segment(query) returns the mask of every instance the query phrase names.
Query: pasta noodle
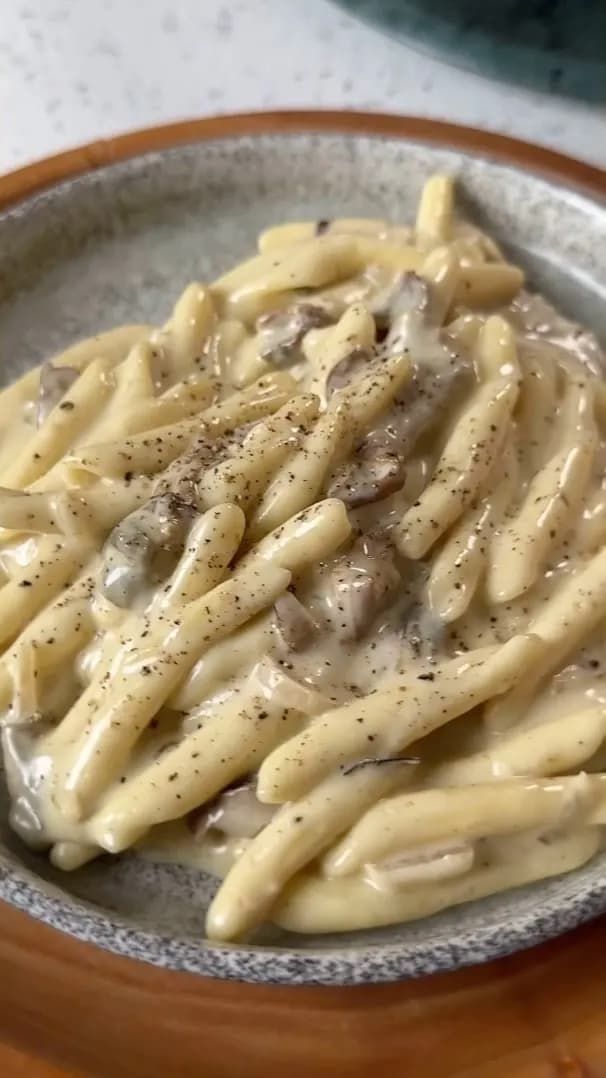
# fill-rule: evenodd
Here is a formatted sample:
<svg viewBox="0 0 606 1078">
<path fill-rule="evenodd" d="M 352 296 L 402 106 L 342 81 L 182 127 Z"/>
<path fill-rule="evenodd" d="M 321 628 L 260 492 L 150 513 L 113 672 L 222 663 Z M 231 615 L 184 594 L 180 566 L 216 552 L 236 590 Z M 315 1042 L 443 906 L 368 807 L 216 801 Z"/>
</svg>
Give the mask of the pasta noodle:
<svg viewBox="0 0 606 1078">
<path fill-rule="evenodd" d="M 289 888 L 273 913 L 278 924 L 292 931 L 307 933 L 326 933 L 359 929 L 369 924 L 381 925 L 412 920 L 502 891 L 572 871 L 591 859 L 599 849 L 599 835 L 596 829 L 585 828 L 565 834 L 546 847 L 538 842 L 522 844 L 505 843 L 481 864 L 452 880 L 444 878 L 436 881 L 430 888 L 426 885 L 380 890 L 358 876 L 339 881 L 303 875 Z"/>
<path fill-rule="evenodd" d="M 224 878 L 206 916 L 208 936 L 225 941 L 243 937 L 267 919 L 299 933 L 344 931 L 407 920 L 577 868 L 601 850 L 606 816 L 606 656 L 600 632 L 606 622 L 605 389 L 598 345 L 524 288 L 524 277 L 489 237 L 457 216 L 453 178 L 438 175 L 426 181 L 413 228 L 371 217 L 289 222 L 265 230 L 254 255 L 213 282 L 189 284 L 164 326 L 126 326 L 75 345 L 0 393 L 0 723 L 12 829 L 63 871 L 76 871 L 98 856 L 134 848 L 141 856 L 185 862 Z"/>
</svg>

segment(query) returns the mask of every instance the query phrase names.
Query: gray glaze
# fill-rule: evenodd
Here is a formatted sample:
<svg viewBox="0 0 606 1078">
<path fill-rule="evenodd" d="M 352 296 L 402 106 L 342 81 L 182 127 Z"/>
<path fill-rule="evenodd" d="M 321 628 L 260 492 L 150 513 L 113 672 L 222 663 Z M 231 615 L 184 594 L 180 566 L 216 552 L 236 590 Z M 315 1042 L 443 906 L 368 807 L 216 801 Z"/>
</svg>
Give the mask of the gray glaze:
<svg viewBox="0 0 606 1078">
<path fill-rule="evenodd" d="M 281 219 L 363 214 L 411 220 L 423 179 L 438 167 L 458 175 L 464 212 L 488 228 L 527 269 L 532 284 L 606 339 L 606 210 L 576 193 L 493 162 L 415 143 L 357 137 L 305 134 L 231 139 L 150 154 L 60 186 L 0 216 L 0 355 L 4 382 L 80 336 L 126 321 L 163 321 L 181 287 L 194 278 L 207 279 L 249 252 L 259 229 Z M 606 910 L 606 857 L 602 856 L 576 873 L 447 912 L 415 924 L 337 936 L 303 938 L 266 927 L 250 945 L 210 945 L 203 937 L 204 912 L 216 884 L 206 876 L 183 868 L 150 865 L 129 854 L 113 862 L 103 859 L 69 876 L 55 872 L 45 859 L 24 849 L 9 831 L 1 804 L 0 896 L 31 915 L 81 939 L 160 966 L 251 981 L 338 984 L 388 981 L 480 962 L 546 940 Z"/>
</svg>

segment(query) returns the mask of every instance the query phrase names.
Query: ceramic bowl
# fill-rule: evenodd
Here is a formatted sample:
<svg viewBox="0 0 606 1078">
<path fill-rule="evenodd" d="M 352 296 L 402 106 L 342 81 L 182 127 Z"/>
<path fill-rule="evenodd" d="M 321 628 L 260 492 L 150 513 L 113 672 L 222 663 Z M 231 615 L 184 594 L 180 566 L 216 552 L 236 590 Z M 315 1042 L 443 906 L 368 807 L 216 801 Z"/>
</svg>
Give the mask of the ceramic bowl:
<svg viewBox="0 0 606 1078">
<path fill-rule="evenodd" d="M 516 152 L 532 161 L 534 172 L 495 159 L 513 151 L 507 140 L 479 138 L 477 152 L 455 147 L 471 140 L 469 132 L 414 122 L 292 116 L 195 124 L 91 149 L 0 182 L 0 201 L 44 184 L 49 177 L 66 175 L 151 145 L 189 143 L 142 154 L 71 177 L 7 208 L 0 217 L 0 348 L 2 381 L 7 381 L 79 337 L 127 321 L 162 322 L 182 287 L 191 279 L 209 279 L 251 251 L 258 232 L 272 222 L 293 218 L 369 215 L 411 220 L 424 178 L 439 168 L 457 175 L 461 211 L 490 231 L 527 270 L 532 285 L 541 289 L 564 310 L 606 337 L 606 208 L 580 190 L 539 174 L 544 166 L 599 183 L 598 173 L 518 145 Z M 118 953 L 166 967 L 250 981 L 337 984 L 389 981 L 483 961 L 550 938 L 606 910 L 606 856 L 575 873 L 453 910 L 418 923 L 336 936 L 301 937 L 266 927 L 250 945 L 217 945 L 204 939 L 204 915 L 216 882 L 196 871 L 149 864 L 132 855 L 102 859 L 73 874 L 58 874 L 44 858 L 25 849 L 7 827 L 5 796 L 0 808 L 0 897 L 65 932 Z"/>
</svg>

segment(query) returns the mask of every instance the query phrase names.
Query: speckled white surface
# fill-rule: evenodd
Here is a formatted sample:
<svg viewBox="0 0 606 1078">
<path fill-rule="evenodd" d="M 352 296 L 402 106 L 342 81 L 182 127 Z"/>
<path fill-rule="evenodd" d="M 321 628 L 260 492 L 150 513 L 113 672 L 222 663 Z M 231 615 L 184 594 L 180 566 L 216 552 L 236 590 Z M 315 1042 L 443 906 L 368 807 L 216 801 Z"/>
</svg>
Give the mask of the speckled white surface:
<svg viewBox="0 0 606 1078">
<path fill-rule="evenodd" d="M 493 83 L 430 59 L 350 18 L 325 0 L 144 0 L 137 4 L 132 0 L 0 0 L 0 172 L 84 141 L 138 127 L 186 117 L 232 111 L 284 107 L 340 107 L 382 110 L 443 118 L 512 134 L 606 166 L 606 111 Z"/>
</svg>

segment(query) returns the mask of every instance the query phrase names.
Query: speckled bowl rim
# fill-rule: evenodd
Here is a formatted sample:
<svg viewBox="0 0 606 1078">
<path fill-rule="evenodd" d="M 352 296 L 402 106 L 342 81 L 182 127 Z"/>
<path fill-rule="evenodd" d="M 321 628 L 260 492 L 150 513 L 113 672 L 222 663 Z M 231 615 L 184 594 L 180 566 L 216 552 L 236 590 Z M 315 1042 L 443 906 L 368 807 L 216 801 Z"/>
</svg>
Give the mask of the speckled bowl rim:
<svg viewBox="0 0 606 1078">
<path fill-rule="evenodd" d="M 546 915 L 537 903 L 528 914 L 516 914 L 515 922 L 504 926 L 476 929 L 472 943 L 467 933 L 443 946 L 383 942 L 362 946 L 296 949 L 271 946 L 216 943 L 201 937 L 198 950 L 192 947 L 192 938 L 142 928 L 126 917 L 115 917 L 44 882 L 43 888 L 35 874 L 19 865 L 10 868 L 0 860 L 0 899 L 40 921 L 87 944 L 93 944 L 123 957 L 135 959 L 160 968 L 226 980 L 268 984 L 346 986 L 387 983 L 470 967 L 530 949 L 594 919 L 606 909 L 606 876 L 599 884 L 592 878 L 584 884 L 576 878 L 583 875 L 583 867 L 570 875 L 569 910 L 560 907 Z"/>
<path fill-rule="evenodd" d="M 0 898 L 40 921 L 85 942 L 92 942 L 114 953 L 165 968 L 219 978 L 268 983 L 343 985 L 388 982 L 459 968 L 527 949 L 533 939 L 547 940 L 592 919 L 606 908 L 606 879 L 584 878 L 583 868 L 572 874 L 568 909 L 545 915 L 538 904 L 525 914 L 518 914 L 505 933 L 498 927 L 479 927 L 471 945 L 467 934 L 449 941 L 447 948 L 427 948 L 427 944 L 377 943 L 371 945 L 300 949 L 234 944 L 218 944 L 203 940 L 194 952 L 191 938 L 144 929 L 128 918 L 113 916 L 42 881 L 9 854 L 0 856 Z M 62 182 L 142 154 L 205 141 L 255 135 L 320 133 L 379 136 L 453 149 L 518 167 L 606 203 L 606 171 L 548 149 L 490 132 L 427 119 L 345 111 L 284 111 L 211 117 L 154 127 L 99 141 L 40 160 L 0 178 L 0 209 L 8 208 Z"/>
</svg>

